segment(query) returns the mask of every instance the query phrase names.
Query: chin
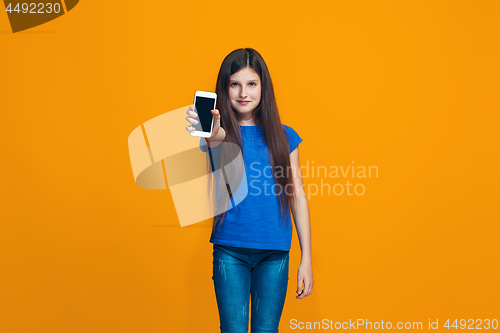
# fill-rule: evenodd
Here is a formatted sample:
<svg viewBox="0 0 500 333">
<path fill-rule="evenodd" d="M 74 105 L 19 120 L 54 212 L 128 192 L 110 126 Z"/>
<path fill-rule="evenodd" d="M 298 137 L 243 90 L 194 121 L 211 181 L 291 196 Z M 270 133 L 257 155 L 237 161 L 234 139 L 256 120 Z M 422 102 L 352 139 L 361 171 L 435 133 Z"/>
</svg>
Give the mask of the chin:
<svg viewBox="0 0 500 333">
<path fill-rule="evenodd" d="M 252 110 L 246 110 L 236 109 L 238 113 L 243 114 L 250 114 L 254 111 Z"/>
<path fill-rule="evenodd" d="M 234 105 L 231 107 L 239 113 L 243 114 L 252 113 L 253 111 L 254 110 L 249 108 L 243 107 L 243 108 L 239 105 L 236 106 Z"/>
</svg>

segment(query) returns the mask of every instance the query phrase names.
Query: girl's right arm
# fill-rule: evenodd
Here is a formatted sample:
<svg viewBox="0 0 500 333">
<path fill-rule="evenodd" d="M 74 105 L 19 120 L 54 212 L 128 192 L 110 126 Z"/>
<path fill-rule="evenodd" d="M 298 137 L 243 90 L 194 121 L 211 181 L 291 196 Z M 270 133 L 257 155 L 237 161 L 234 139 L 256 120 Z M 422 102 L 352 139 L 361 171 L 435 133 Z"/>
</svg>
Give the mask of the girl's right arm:
<svg viewBox="0 0 500 333">
<path fill-rule="evenodd" d="M 205 140 L 207 144 L 210 148 L 213 148 L 220 144 L 225 138 L 225 130 L 221 127 L 219 127 L 218 133 L 212 133 L 212 137 L 210 138 L 205 138 Z"/>
<path fill-rule="evenodd" d="M 211 111 L 214 116 L 214 122 L 212 132 L 212 136 L 209 138 L 205 138 L 207 145 L 211 148 L 213 148 L 220 144 L 225 138 L 225 131 L 220 125 L 220 115 L 219 110 L 216 109 Z M 198 122 L 197 118 L 197 114 L 193 111 L 195 107 L 194 105 L 190 105 L 188 110 L 185 112 L 189 115 L 185 119 L 192 124 L 197 124 Z M 190 125 L 186 127 L 187 131 L 191 132 L 196 129 Z"/>
</svg>

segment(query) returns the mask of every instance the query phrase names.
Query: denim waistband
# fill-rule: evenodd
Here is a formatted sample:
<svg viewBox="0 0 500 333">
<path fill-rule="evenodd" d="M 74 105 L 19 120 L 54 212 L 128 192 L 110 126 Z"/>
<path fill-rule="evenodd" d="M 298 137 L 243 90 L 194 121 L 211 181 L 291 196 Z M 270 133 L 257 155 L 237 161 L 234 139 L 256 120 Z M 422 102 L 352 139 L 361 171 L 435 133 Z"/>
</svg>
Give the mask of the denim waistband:
<svg viewBox="0 0 500 333">
<path fill-rule="evenodd" d="M 261 253 L 277 251 L 284 252 L 290 252 L 288 251 L 283 250 L 267 249 L 246 248 L 244 247 L 237 247 L 225 245 L 217 244 L 213 243 L 213 248 L 223 248 L 233 251 L 241 253 Z"/>
</svg>

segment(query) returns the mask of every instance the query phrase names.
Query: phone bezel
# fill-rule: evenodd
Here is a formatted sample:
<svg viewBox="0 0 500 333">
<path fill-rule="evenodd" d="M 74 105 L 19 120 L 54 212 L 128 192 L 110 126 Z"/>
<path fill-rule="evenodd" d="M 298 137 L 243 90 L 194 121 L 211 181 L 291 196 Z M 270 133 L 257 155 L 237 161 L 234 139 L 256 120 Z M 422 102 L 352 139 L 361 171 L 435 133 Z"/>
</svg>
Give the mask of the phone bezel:
<svg viewBox="0 0 500 333">
<path fill-rule="evenodd" d="M 215 109 L 217 97 L 216 93 L 212 92 L 200 91 L 196 91 L 195 94 L 194 101 L 194 105 L 196 105 L 196 99 L 199 95 L 199 97 L 204 97 L 214 99 L 214 104 L 213 108 Z M 212 115 L 212 120 L 210 128 L 210 132 L 197 131 L 193 131 L 189 133 L 193 136 L 207 138 L 211 137 L 213 129 L 214 117 L 214 115 Z"/>
</svg>

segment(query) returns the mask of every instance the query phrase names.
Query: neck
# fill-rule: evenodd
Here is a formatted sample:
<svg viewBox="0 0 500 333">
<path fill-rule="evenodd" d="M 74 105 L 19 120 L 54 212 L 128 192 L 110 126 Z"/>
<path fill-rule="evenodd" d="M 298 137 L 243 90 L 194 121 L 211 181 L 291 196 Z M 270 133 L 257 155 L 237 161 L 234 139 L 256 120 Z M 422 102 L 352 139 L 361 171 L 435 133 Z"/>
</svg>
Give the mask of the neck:
<svg viewBox="0 0 500 333">
<path fill-rule="evenodd" d="M 251 113 L 244 114 L 242 117 L 242 114 L 239 114 L 239 125 L 244 126 L 254 126 L 256 125 L 253 118 L 253 112 Z"/>
<path fill-rule="evenodd" d="M 252 117 L 251 119 L 245 120 L 240 120 L 240 125 L 243 126 L 254 126 L 256 125 Z"/>
</svg>

